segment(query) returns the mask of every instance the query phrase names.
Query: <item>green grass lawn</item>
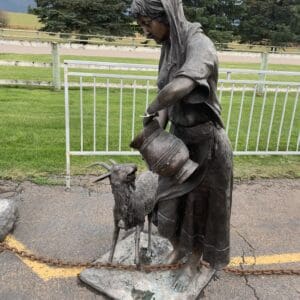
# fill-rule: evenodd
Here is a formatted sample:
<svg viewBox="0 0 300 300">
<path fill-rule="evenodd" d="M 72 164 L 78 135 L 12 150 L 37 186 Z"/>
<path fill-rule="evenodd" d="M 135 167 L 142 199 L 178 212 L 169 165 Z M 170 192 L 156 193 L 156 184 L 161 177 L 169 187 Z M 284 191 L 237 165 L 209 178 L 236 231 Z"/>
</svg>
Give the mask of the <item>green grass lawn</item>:
<svg viewBox="0 0 300 300">
<path fill-rule="evenodd" d="M 51 68 L 21 67 L 11 68 L 13 67 L 0 66 L 0 79 L 13 79 L 24 80 L 47 81 L 52 81 L 52 72 Z M 157 65 L 157 60 L 148 59 L 120 58 L 97 57 L 61 56 L 61 63 L 65 60 L 81 60 L 110 62 L 111 61 L 123 63 L 131 63 L 150 64 Z M 24 55 L 0 53 L 0 60 L 13 61 L 44 62 L 51 63 L 51 55 Z M 259 64 L 251 63 L 222 63 L 219 67 L 230 69 L 248 69 L 259 70 L 260 66 Z M 135 71 L 101 70 L 90 70 L 87 72 L 102 73 L 129 74 L 136 75 L 146 75 L 155 76 L 156 72 Z M 275 81 L 279 81 L 300 82 L 300 76 L 291 76 L 274 75 L 266 77 L 266 80 Z M 289 65 L 274 65 L 270 64 L 268 68 L 270 70 L 282 71 L 299 72 L 299 66 Z M 258 76 L 254 74 L 234 74 L 230 77 L 234 80 L 258 80 Z M 224 74 L 220 74 L 220 79 L 225 79 L 226 75 Z M 63 78 L 63 68 L 61 71 L 61 78 Z"/>
<path fill-rule="evenodd" d="M 56 92 L 45 89 L 0 87 L 0 142 L 0 178 L 25 179 L 31 178 L 40 182 L 52 175 L 61 176 L 65 173 L 65 150 L 64 91 Z M 300 156 L 270 156 L 258 157 L 248 156 L 246 157 L 235 157 L 235 178 L 241 178 L 300 177 Z M 121 146 L 123 150 L 129 150 L 128 145 L 133 135 L 139 132 L 141 128 L 141 116 L 145 109 L 145 90 L 137 90 L 134 129 L 132 134 L 132 90 L 124 90 L 124 100 L 122 114 L 123 118 L 121 134 Z M 247 136 L 252 98 L 252 92 L 245 93 L 243 114 L 237 144 L 235 144 L 236 132 L 233 130 L 237 125 L 242 93 L 237 91 L 234 96 L 229 134 L 233 147 L 237 150 L 242 150 Z M 0 67 L 0 79 L 18 79 L 51 81 L 51 68 Z M 109 116 L 110 114 L 108 147 L 112 150 L 117 150 L 119 146 L 119 90 L 111 88 L 110 93 Z M 72 150 L 80 150 L 79 89 L 70 89 L 71 133 L 71 144 Z M 84 142 L 84 150 L 93 149 L 93 90 L 84 88 L 84 134 L 86 138 Z M 104 150 L 106 145 L 104 121 L 106 117 L 106 90 L 102 88 L 97 88 L 97 150 Z M 260 150 L 264 150 L 273 107 L 274 91 L 267 94 L 261 128 L 261 138 L 258 145 Z M 286 145 L 295 96 L 295 92 L 290 92 L 288 98 L 279 149 L 284 150 Z M 255 149 L 257 140 L 256 132 L 259 125 L 263 102 L 263 97 L 257 97 L 249 138 L 249 149 Z M 156 60 L 144 59 L 61 56 L 61 62 L 65 59 L 72 59 L 150 64 L 157 64 Z M 93 161 L 109 159 L 106 157 L 73 157 L 71 167 L 73 175 L 92 172 L 85 167 Z M 270 143 L 270 149 L 276 147 L 281 113 L 284 102 L 284 94 L 279 92 L 275 111 L 275 115 Z M 6 54 L 1 53 L 0 60 L 23 61 L 51 62 L 51 55 L 28 55 Z M 291 136 L 291 150 L 295 150 L 300 125 L 299 121 L 300 109 L 299 104 L 296 109 L 296 117 Z M 228 90 L 222 95 L 223 117 L 224 123 L 227 123 L 230 95 Z M 259 69 L 259 64 L 241 64 L 227 63 L 221 65 L 222 68 Z M 119 156 L 117 161 L 135 161 L 141 169 L 145 169 L 144 162 L 138 157 L 125 157 Z M 269 65 L 270 70 L 299 71 L 297 66 Z M 152 90 L 149 98 L 150 102 L 156 93 Z M 271 80 L 287 81 L 279 76 Z M 144 72 L 142 74 L 155 75 L 155 72 Z M 293 78 L 294 82 L 299 82 L 299 78 Z M 138 74 L 135 70 L 132 74 Z"/>
<path fill-rule="evenodd" d="M 0 137 L 1 141 L 0 148 L 1 153 L 0 162 L 0 178 L 25 179 L 41 180 L 39 178 L 48 177 L 52 175 L 62 176 L 65 171 L 65 146 L 64 113 L 64 92 L 55 92 L 44 89 L 32 89 L 1 87 L 0 92 Z M 300 177 L 300 156 L 276 156 L 254 157 L 235 157 L 235 178 L 241 178 Z M 109 150 L 118 147 L 119 112 L 118 91 L 111 90 L 110 95 Z M 71 142 L 72 150 L 80 150 L 80 142 L 78 108 L 79 103 L 78 90 L 71 90 Z M 93 122 L 92 113 L 92 91 L 84 90 L 86 94 L 85 103 L 84 133 L 87 138 L 84 144 L 84 149 L 92 149 L 93 144 L 91 123 Z M 105 91 L 98 90 L 97 94 L 99 98 L 98 113 L 97 148 L 105 147 L 104 129 L 100 129 L 106 116 L 105 101 Z M 122 146 L 125 150 L 131 138 L 131 120 L 132 114 L 131 103 L 125 101 L 123 111 L 122 138 Z M 71 166 L 73 175 L 91 172 L 85 168 L 90 163 L 99 160 L 106 160 L 106 157 L 73 157 Z M 141 127 L 139 115 L 144 111 L 144 98 L 142 91 L 137 97 L 137 104 L 135 128 L 135 134 L 139 131 Z M 142 160 L 138 157 L 117 157 L 117 161 L 132 161 L 138 163 L 141 169 L 146 169 Z M 224 115 L 226 122 L 226 110 L 228 99 L 228 95 L 223 99 Z M 247 116 L 246 114 L 242 129 L 246 131 Z M 292 138 L 294 145 L 297 133 L 294 132 Z M 251 144 L 257 139 L 251 138 Z M 129 97 L 132 91 L 127 91 Z M 102 100 L 102 110 L 100 105 Z"/>
</svg>

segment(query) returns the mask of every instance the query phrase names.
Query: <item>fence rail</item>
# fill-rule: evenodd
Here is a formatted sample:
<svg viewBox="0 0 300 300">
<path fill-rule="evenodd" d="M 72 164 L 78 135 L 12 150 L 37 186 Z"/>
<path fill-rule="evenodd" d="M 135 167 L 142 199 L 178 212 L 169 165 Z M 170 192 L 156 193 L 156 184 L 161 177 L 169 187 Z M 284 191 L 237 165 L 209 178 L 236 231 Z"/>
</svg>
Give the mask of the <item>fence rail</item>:
<svg viewBox="0 0 300 300">
<path fill-rule="evenodd" d="M 85 44 L 98 45 L 127 46 L 130 47 L 149 47 L 158 48 L 161 46 L 156 44 L 153 40 L 144 37 L 128 36 L 110 36 L 102 35 L 80 34 L 70 33 L 50 32 L 30 30 L 12 29 L 0 28 L 0 38 L 4 40 L 12 40 L 42 42 L 50 42 L 73 44 L 80 44 L 87 45 Z"/>
<path fill-rule="evenodd" d="M 70 43 L 92 44 L 97 45 L 112 45 L 116 46 L 145 47 L 161 47 L 152 40 L 141 36 L 109 36 L 85 34 L 64 33 L 54 32 L 48 32 L 33 30 L 28 30 L 4 28 L 0 28 L 0 38 L 4 40 L 11 40 L 47 42 Z M 258 45 L 250 44 L 228 43 L 215 43 L 217 49 L 226 51 L 253 52 L 286 53 L 299 54 L 299 48 L 296 44 L 294 47 L 287 47 L 275 45 Z M 138 31 L 134 29 L 133 33 Z"/>
<path fill-rule="evenodd" d="M 150 71 L 157 72 L 158 70 L 157 65 L 145 64 L 120 63 L 106 62 L 84 61 L 65 60 L 64 63 L 59 64 L 62 69 L 65 63 L 69 64 L 69 68 L 82 68 L 86 69 L 109 70 L 124 70 L 131 71 L 129 70 Z M 226 79 L 230 79 L 231 74 L 238 74 L 273 75 L 296 76 L 300 76 L 300 72 L 283 71 L 265 70 L 246 69 L 230 68 L 220 68 L 219 71 L 220 74 L 228 74 Z M 53 63 L 39 62 L 15 61 L 10 61 L 0 60 L 0 66 L 30 67 L 44 68 L 48 68 L 52 67 Z"/>
<path fill-rule="evenodd" d="M 67 174 L 67 186 L 70 187 L 71 156 L 114 155 L 138 155 L 139 153 L 129 148 L 129 143 L 141 129 L 141 118 L 149 102 L 155 97 L 156 89 L 155 84 L 156 76 L 123 75 L 119 74 L 104 74 L 93 72 L 84 72 L 72 71 L 73 65 L 79 62 L 65 61 L 64 73 L 65 93 L 66 150 Z M 219 97 L 223 110 L 222 115 L 235 155 L 299 155 L 300 131 L 300 109 L 299 104 L 300 82 L 286 82 L 264 81 L 261 87 L 262 82 L 258 80 L 243 80 L 221 79 L 219 83 Z M 78 89 L 70 89 L 70 80 L 76 80 L 78 85 Z M 85 62 L 78 63 L 84 67 Z"/>
<path fill-rule="evenodd" d="M 157 65 L 141 64 L 117 63 L 106 62 L 84 61 L 66 60 L 64 64 L 59 64 L 59 68 L 63 68 L 65 63 L 68 64 L 69 69 L 101 70 L 106 70 L 110 72 L 119 71 L 158 72 Z M 263 86 L 267 78 L 271 78 L 275 76 L 285 78 L 285 84 L 290 83 L 289 78 L 296 78 L 300 82 L 300 72 L 291 72 L 267 70 L 238 69 L 219 68 L 219 78 L 229 80 L 233 78 L 237 84 L 239 81 L 238 77 L 254 76 L 255 80 L 259 81 L 259 87 Z M 49 81 L 16 79 L 0 79 L 0 85 L 28 86 L 43 87 L 53 87 L 55 84 L 58 88 L 61 84 L 59 75 L 53 75 L 53 81 Z M 22 67 L 41 68 L 53 68 L 53 63 L 39 62 L 13 61 L 0 61 L 0 66 Z M 68 83 L 70 87 L 79 87 L 78 83 L 73 81 Z M 91 86 L 92 84 L 86 81 L 83 86 Z M 92 73 L 86 73 L 86 76 L 93 77 Z M 241 81 L 239 82 L 242 84 L 245 82 Z M 75 72 L 73 76 L 77 76 Z M 151 80 L 155 80 L 154 76 Z M 57 74 L 58 72 L 52 72 Z M 260 92 L 261 88 L 258 89 Z M 296 85 L 298 84 L 296 80 Z"/>
</svg>

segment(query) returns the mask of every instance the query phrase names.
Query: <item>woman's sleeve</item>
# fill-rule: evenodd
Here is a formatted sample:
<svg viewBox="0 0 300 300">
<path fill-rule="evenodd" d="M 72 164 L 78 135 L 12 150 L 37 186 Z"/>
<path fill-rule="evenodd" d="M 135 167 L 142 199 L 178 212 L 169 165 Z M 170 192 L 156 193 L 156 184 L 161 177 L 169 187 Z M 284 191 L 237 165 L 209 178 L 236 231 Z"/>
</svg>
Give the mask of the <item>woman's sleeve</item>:
<svg viewBox="0 0 300 300">
<path fill-rule="evenodd" d="M 205 96 L 209 96 L 210 92 L 210 87 L 208 82 L 208 78 L 214 73 L 218 63 L 217 54 L 214 46 L 210 39 L 201 33 L 197 33 L 188 40 L 186 51 L 186 58 L 184 63 L 180 69 L 176 72 L 175 77 L 184 76 L 190 78 L 198 84 L 198 87 Z"/>
</svg>

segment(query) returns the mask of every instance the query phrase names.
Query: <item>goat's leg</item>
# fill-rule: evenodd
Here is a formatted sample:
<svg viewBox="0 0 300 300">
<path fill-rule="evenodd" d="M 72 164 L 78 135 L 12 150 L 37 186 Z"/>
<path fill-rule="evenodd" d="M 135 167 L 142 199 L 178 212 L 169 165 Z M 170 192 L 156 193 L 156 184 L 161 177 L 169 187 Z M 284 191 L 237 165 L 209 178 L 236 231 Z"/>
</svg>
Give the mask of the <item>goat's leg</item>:
<svg viewBox="0 0 300 300">
<path fill-rule="evenodd" d="M 112 244 L 110 252 L 109 259 L 108 261 L 111 263 L 113 259 L 114 254 L 117 242 L 119 235 L 120 227 L 119 229 L 118 224 L 115 224 L 113 235 Z"/>
<path fill-rule="evenodd" d="M 135 239 L 135 257 L 134 262 L 138 267 L 140 264 L 140 255 L 139 251 L 140 247 L 140 236 L 142 229 L 143 226 L 142 225 L 138 225 L 136 226 Z"/>
<path fill-rule="evenodd" d="M 148 241 L 147 254 L 148 256 L 152 256 L 152 243 L 151 239 L 152 233 L 152 213 L 150 213 L 147 215 L 148 221 Z"/>
</svg>

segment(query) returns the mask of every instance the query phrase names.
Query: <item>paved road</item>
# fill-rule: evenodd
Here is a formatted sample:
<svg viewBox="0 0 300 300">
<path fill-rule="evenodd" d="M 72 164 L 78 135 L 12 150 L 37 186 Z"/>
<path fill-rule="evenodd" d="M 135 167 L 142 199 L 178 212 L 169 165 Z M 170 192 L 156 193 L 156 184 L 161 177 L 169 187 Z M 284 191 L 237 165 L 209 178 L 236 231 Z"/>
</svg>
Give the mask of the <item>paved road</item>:
<svg viewBox="0 0 300 300">
<path fill-rule="evenodd" d="M 86 46 L 73 44 L 71 46 L 67 44 L 62 46 L 61 44 L 60 53 L 66 55 L 90 56 L 109 57 L 139 58 L 158 59 L 159 57 L 160 49 L 142 48 L 119 47 L 97 46 L 90 45 Z M 9 41 L 0 41 L 1 53 L 12 53 L 35 54 L 51 54 L 51 48 L 48 43 L 25 42 Z M 223 52 L 218 52 L 218 55 L 220 62 L 233 62 L 256 63 L 260 63 L 261 59 L 260 53 L 234 52 Z M 270 54 L 268 60 L 269 64 L 285 64 L 300 65 L 300 55 L 278 54 Z"/>
<path fill-rule="evenodd" d="M 66 192 L 63 186 L 40 186 L 27 182 L 22 183 L 19 187 L 20 194 L 14 192 L 16 184 L 4 181 L 0 182 L 0 199 L 9 197 L 18 199 L 20 216 L 14 232 L 7 242 L 21 249 L 25 248 L 34 253 L 51 257 L 78 261 L 93 260 L 99 257 L 109 249 L 112 231 L 112 213 L 113 199 L 108 184 L 91 187 L 84 178 L 79 186 L 74 186 L 70 192 Z M 299 222 L 300 202 L 300 180 L 265 180 L 240 183 L 236 183 L 234 189 L 231 227 L 232 263 L 238 264 L 244 260 L 250 265 L 257 261 L 257 268 L 300 268 L 300 226 Z M 23 260 L 10 253 L 4 252 L 0 254 L 0 299 L 7 300 L 26 299 L 106 299 L 80 282 L 75 275 L 81 270 L 49 268 L 45 265 Z M 219 279 L 210 283 L 203 296 L 204 299 L 300 299 L 300 276 L 249 276 L 239 277 L 219 272 Z"/>
</svg>

